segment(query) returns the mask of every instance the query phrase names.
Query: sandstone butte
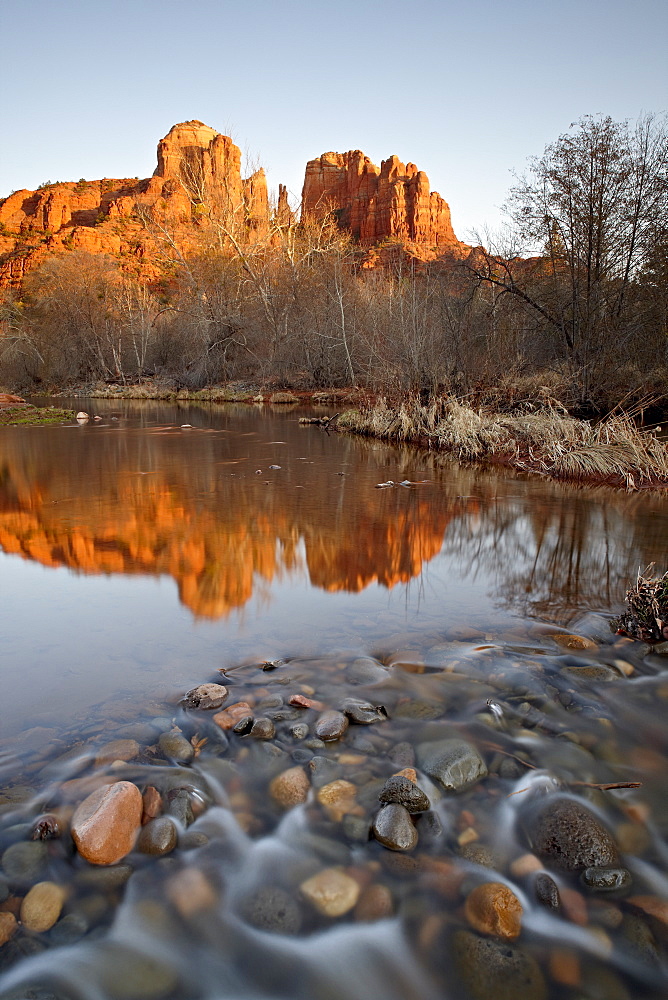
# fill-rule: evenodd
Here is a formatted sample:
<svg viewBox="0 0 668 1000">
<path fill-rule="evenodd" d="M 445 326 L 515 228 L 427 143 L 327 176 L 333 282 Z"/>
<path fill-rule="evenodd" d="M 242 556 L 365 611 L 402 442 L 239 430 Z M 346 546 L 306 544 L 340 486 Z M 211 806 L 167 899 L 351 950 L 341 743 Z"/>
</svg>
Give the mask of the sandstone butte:
<svg viewBox="0 0 668 1000">
<path fill-rule="evenodd" d="M 211 210 L 251 243 L 267 240 L 272 225 L 284 226 L 294 221 L 284 185 L 279 185 L 278 205 L 271 211 L 263 168 L 242 179 L 240 150 L 231 140 L 198 120 L 176 124 L 158 144 L 156 169 L 151 177 L 48 183 L 36 191 L 17 190 L 0 202 L 0 287 L 20 287 L 25 275 L 51 254 L 75 250 L 107 254 L 119 259 L 126 270 L 149 282 L 160 277 L 159 261 L 168 237 L 185 250 L 196 248 L 205 238 Z M 431 192 L 426 174 L 410 163 L 404 166 L 395 155 L 382 162 L 380 170 L 360 150 L 343 153 L 327 153 L 307 163 L 302 199 L 302 211 L 320 218 L 332 211 L 340 225 L 367 249 L 388 240 L 403 244 L 409 252 L 423 259 L 444 255 L 461 256 L 470 250 L 453 233 L 448 204 L 435 192 Z"/>
</svg>

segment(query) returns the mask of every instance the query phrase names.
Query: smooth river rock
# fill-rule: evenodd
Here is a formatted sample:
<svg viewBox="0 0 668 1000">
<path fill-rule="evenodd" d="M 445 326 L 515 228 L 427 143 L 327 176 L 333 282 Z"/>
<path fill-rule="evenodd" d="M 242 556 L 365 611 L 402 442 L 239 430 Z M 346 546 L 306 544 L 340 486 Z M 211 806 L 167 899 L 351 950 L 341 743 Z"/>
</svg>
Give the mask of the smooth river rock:
<svg viewBox="0 0 668 1000">
<path fill-rule="evenodd" d="M 338 868 L 328 868 L 319 872 L 301 884 L 300 889 L 302 894 L 322 915 L 333 918 L 341 916 L 353 909 L 357 903 L 360 893 L 360 886 L 357 881 Z"/>
<path fill-rule="evenodd" d="M 547 989 L 544 977 L 538 964 L 532 956 L 505 941 L 497 941 L 489 937 L 482 938 L 468 931 L 455 932 L 452 946 L 456 969 L 472 1000 L 520 1000 L 547 1000 Z"/>
<path fill-rule="evenodd" d="M 381 790 L 378 797 L 382 804 L 397 803 L 405 807 L 409 813 L 414 814 L 430 810 L 430 801 L 426 794 L 412 781 L 401 775 L 395 775 L 390 777 Z"/>
<path fill-rule="evenodd" d="M 325 712 L 319 716 L 315 726 L 315 733 L 317 737 L 324 741 L 331 741 L 340 739 L 347 729 L 349 724 L 348 718 L 341 712 L 332 710 Z"/>
<path fill-rule="evenodd" d="M 394 851 L 411 851 L 418 843 L 418 833 L 413 823 L 409 812 L 404 806 L 397 803 L 391 803 L 382 807 L 375 818 L 372 826 L 374 837 L 385 847 Z"/>
<path fill-rule="evenodd" d="M 88 796 L 77 808 L 72 818 L 71 833 L 80 855 L 93 864 L 100 865 L 112 865 L 128 854 L 133 848 L 141 823 L 143 807 L 141 792 L 132 782 L 121 781 L 111 785 L 101 787 Z"/>
<path fill-rule="evenodd" d="M 56 922 L 60 915 L 66 894 L 65 889 L 61 886 L 49 881 L 35 884 L 23 899 L 20 911 L 20 918 L 23 925 L 27 930 L 39 933 L 49 930 Z"/>
<path fill-rule="evenodd" d="M 508 886 L 499 882 L 489 882 L 479 885 L 470 892 L 466 900 L 464 910 L 466 918 L 471 926 L 481 933 L 507 940 L 515 940 L 521 932 L 521 920 L 523 909 L 519 900 Z"/>
<path fill-rule="evenodd" d="M 578 801 L 567 798 L 553 798 L 548 800 L 529 824 L 530 834 L 536 854 L 550 860 L 558 868 L 573 871 L 590 868 L 616 867 L 618 863 L 618 852 L 613 838 L 594 813 Z"/>
<path fill-rule="evenodd" d="M 179 732 L 175 732 L 161 733 L 158 743 L 161 752 L 168 758 L 181 763 L 190 763 L 194 758 L 194 748 L 184 736 Z"/>
<path fill-rule="evenodd" d="M 296 766 L 279 773 L 269 784 L 269 793 L 272 799 L 283 809 L 288 809 L 306 801 L 310 788 L 310 780 L 302 767 Z"/>
<path fill-rule="evenodd" d="M 137 842 L 137 849 L 143 853 L 156 856 L 163 856 L 171 852 L 176 846 L 178 839 L 178 832 L 174 821 L 168 816 L 160 816 L 153 819 L 142 827 Z"/>
<path fill-rule="evenodd" d="M 447 791 L 462 791 L 475 784 L 487 775 L 487 766 L 475 747 L 466 741 L 458 738 L 448 739 L 421 744 L 418 748 L 418 760 L 422 769 Z"/>
</svg>

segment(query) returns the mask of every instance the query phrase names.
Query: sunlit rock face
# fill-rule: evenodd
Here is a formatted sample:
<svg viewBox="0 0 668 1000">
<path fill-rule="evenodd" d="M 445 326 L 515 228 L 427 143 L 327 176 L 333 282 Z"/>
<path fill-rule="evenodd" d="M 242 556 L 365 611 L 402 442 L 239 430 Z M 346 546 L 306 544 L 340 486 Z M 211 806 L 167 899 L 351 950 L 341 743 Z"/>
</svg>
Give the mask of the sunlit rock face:
<svg viewBox="0 0 668 1000">
<path fill-rule="evenodd" d="M 268 225 L 269 207 L 265 174 L 260 168 L 245 180 L 241 174 L 241 151 L 230 139 L 197 120 L 176 124 L 158 144 L 156 169 L 151 179 L 132 178 L 50 183 L 35 191 L 19 190 L 0 202 L 0 286 L 15 286 L 50 253 L 71 250 L 110 254 L 141 268 L 144 278 L 153 277 L 153 253 L 151 226 L 169 226 L 170 234 L 189 246 L 212 219 L 255 235 L 263 235 Z"/>
<path fill-rule="evenodd" d="M 431 192 L 427 175 L 411 163 L 404 165 L 395 155 L 383 161 L 379 169 L 360 149 L 343 153 L 329 152 L 307 163 L 302 198 L 304 212 L 320 217 L 333 212 L 341 228 L 346 229 L 363 244 L 370 245 L 392 238 L 412 244 L 454 252 L 462 248 L 452 228 L 449 206 L 437 192 Z"/>
</svg>

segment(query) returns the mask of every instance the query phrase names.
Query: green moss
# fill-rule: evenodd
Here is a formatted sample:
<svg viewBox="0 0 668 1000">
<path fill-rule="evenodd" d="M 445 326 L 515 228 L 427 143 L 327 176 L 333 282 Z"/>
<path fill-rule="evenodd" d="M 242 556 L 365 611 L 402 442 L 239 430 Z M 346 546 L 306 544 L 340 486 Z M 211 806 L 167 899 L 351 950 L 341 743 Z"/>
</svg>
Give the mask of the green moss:
<svg viewBox="0 0 668 1000">
<path fill-rule="evenodd" d="M 74 421 L 76 417 L 75 411 L 54 407 L 35 407 L 28 405 L 19 406 L 0 409 L 0 426 L 9 425 L 48 425 Z"/>
</svg>

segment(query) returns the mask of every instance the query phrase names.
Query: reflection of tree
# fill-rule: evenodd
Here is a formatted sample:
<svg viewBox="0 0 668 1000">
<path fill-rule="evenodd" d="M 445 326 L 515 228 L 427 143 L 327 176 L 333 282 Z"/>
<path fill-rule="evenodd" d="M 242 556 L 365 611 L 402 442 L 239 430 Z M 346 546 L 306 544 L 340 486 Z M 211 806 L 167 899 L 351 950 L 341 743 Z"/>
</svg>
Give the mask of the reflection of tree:
<svg viewBox="0 0 668 1000">
<path fill-rule="evenodd" d="M 496 604 L 523 616 L 565 621 L 586 609 L 608 610 L 623 600 L 625 590 L 640 565 L 665 560 L 664 550 L 666 507 L 660 496 L 640 497 L 606 490 L 580 489 L 545 483 L 526 483 L 523 488 L 509 480 L 496 481 L 481 514 L 479 530 L 472 534 L 468 519 L 453 522 L 446 536 L 444 553 L 457 560 L 462 575 L 489 579 Z M 502 492 L 514 494 L 504 501 Z"/>
</svg>

